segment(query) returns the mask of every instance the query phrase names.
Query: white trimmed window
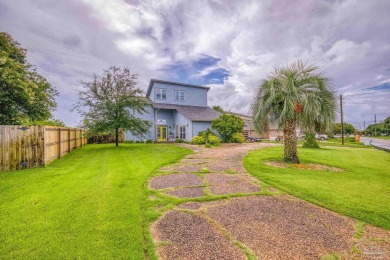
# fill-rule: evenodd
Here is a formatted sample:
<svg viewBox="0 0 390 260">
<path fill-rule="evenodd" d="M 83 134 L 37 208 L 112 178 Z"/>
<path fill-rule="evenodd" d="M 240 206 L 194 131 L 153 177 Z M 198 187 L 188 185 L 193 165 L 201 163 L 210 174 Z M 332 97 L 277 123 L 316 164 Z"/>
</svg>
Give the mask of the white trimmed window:
<svg viewBox="0 0 390 260">
<path fill-rule="evenodd" d="M 177 125 L 176 128 L 176 134 L 177 138 L 182 139 L 186 139 L 186 126 L 182 125 L 182 126 Z"/>
<path fill-rule="evenodd" d="M 156 94 L 156 98 L 162 100 L 162 99 L 166 99 L 167 91 L 168 90 L 164 89 L 160 88 L 161 89 L 158 89 Z"/>
<path fill-rule="evenodd" d="M 184 91 L 182 90 L 175 90 L 175 100 L 184 101 Z"/>
</svg>

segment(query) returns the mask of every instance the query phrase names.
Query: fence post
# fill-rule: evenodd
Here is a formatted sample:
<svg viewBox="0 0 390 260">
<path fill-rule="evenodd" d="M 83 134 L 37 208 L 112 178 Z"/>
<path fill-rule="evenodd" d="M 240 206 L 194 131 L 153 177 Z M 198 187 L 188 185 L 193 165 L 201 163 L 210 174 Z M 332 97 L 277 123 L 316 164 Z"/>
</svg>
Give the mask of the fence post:
<svg viewBox="0 0 390 260">
<path fill-rule="evenodd" d="M 61 128 L 58 128 L 58 158 L 61 158 Z"/>
<path fill-rule="evenodd" d="M 42 155 L 42 161 L 44 168 L 46 165 L 46 142 L 45 131 L 46 127 L 44 126 L 42 126 L 42 147 L 43 145 L 42 150 L 43 148 Z"/>
<path fill-rule="evenodd" d="M 68 130 L 68 153 L 70 153 L 71 149 L 71 143 L 70 138 L 71 140 L 70 136 L 71 138 L 70 129 L 69 127 Z"/>
</svg>

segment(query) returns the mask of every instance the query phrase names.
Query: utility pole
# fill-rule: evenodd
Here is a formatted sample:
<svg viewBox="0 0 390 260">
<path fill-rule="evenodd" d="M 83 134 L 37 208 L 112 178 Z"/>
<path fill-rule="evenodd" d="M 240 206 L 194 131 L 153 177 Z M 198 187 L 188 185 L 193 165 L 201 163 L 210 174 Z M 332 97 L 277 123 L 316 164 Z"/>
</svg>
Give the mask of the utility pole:
<svg viewBox="0 0 390 260">
<path fill-rule="evenodd" d="M 343 114 L 343 110 L 342 99 L 342 95 L 340 95 L 340 104 L 341 120 L 341 129 L 342 141 L 342 145 L 344 145 L 344 129 Z"/>
<path fill-rule="evenodd" d="M 374 136 L 376 136 L 376 130 L 377 124 L 376 126 L 377 123 L 376 118 L 376 114 L 374 115 L 375 119 L 375 123 L 374 127 L 375 125 L 374 130 Z"/>
</svg>

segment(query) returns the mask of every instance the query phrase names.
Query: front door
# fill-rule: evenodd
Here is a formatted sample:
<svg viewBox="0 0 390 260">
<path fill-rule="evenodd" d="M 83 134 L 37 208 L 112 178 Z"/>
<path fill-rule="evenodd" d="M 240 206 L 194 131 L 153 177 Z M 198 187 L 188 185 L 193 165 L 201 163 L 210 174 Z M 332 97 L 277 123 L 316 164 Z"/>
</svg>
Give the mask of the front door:
<svg viewBox="0 0 390 260">
<path fill-rule="evenodd" d="M 167 141 L 167 126 L 158 126 L 157 129 L 157 141 Z"/>
</svg>

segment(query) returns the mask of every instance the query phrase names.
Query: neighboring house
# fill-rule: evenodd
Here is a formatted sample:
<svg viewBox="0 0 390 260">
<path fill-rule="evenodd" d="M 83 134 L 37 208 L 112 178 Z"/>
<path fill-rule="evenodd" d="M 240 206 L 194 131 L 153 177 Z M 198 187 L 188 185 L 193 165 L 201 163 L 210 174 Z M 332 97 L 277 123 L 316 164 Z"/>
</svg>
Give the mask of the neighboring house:
<svg viewBox="0 0 390 260">
<path fill-rule="evenodd" d="M 128 130 L 125 134 L 125 140 L 138 140 L 143 141 L 147 139 L 151 139 L 159 142 L 172 141 L 176 139 L 183 139 L 189 141 L 201 131 L 211 128 L 211 121 L 219 117 L 220 113 L 207 106 L 207 94 L 210 88 L 205 86 L 194 85 L 167 81 L 152 79 L 149 85 L 146 96 L 150 100 L 150 105 L 146 107 L 147 113 L 136 116 L 146 120 L 152 121 L 152 125 L 147 134 L 143 137 L 133 136 Z"/>
</svg>

